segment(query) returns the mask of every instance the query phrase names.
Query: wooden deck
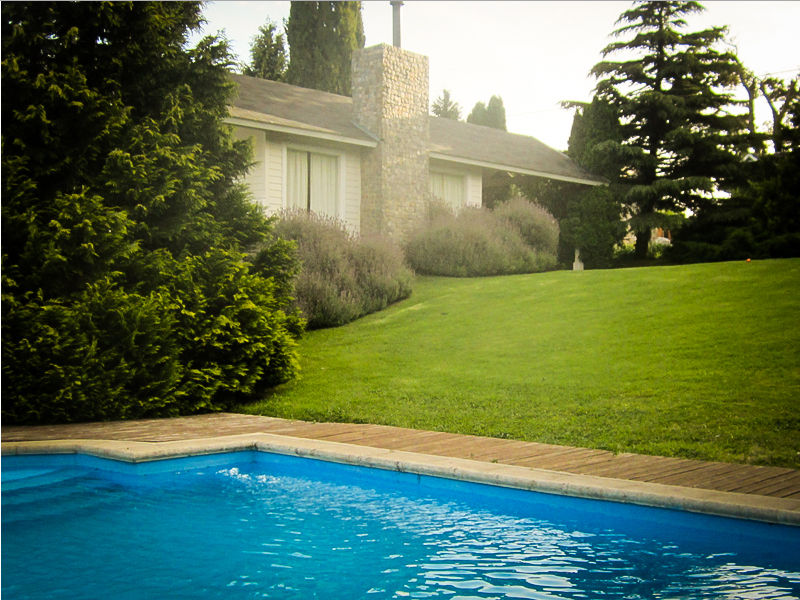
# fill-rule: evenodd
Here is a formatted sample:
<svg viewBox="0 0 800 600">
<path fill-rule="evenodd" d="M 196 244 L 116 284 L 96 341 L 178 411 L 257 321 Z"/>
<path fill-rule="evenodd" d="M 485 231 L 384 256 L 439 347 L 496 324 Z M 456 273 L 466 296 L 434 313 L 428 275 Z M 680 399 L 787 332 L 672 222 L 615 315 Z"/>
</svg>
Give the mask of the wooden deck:
<svg viewBox="0 0 800 600">
<path fill-rule="evenodd" d="M 218 414 L 167 419 L 30 427 L 16 426 L 2 427 L 2 442 L 72 439 L 99 439 L 123 441 L 157 442 L 205 438 L 252 433 L 266 433 L 347 443 L 358 445 L 529 467 L 578 474 L 783 498 L 800 498 L 800 470 L 640 455 L 509 440 L 363 424 L 313 423 L 239 414 L 222 413 Z"/>
</svg>

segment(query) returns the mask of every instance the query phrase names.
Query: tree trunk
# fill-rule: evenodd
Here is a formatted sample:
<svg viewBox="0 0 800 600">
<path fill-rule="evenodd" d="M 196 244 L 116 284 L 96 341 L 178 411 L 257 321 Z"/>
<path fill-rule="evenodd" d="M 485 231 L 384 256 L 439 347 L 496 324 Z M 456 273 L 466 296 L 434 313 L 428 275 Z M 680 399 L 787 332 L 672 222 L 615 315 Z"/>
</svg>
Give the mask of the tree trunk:
<svg viewBox="0 0 800 600">
<path fill-rule="evenodd" d="M 635 253 L 635 258 L 643 260 L 647 258 L 651 236 L 651 232 L 650 228 L 645 230 L 636 232 Z"/>
</svg>

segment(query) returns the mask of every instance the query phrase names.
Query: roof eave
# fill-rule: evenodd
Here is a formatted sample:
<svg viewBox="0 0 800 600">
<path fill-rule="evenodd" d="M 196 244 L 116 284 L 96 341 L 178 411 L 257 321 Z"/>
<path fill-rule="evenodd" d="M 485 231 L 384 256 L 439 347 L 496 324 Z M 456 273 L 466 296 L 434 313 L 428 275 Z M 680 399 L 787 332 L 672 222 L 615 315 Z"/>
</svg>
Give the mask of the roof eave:
<svg viewBox="0 0 800 600">
<path fill-rule="evenodd" d="M 359 139 L 346 136 L 339 134 L 298 127 L 294 127 L 238 117 L 231 116 L 225 118 L 224 122 L 233 125 L 300 136 L 358 146 L 374 148 L 378 145 L 376 141 Z"/>
<path fill-rule="evenodd" d="M 608 185 L 607 182 L 596 180 L 535 170 L 509 165 L 453 156 L 438 152 L 429 152 L 430 158 L 461 164 L 527 175 L 592 186 L 601 186 Z"/>
</svg>

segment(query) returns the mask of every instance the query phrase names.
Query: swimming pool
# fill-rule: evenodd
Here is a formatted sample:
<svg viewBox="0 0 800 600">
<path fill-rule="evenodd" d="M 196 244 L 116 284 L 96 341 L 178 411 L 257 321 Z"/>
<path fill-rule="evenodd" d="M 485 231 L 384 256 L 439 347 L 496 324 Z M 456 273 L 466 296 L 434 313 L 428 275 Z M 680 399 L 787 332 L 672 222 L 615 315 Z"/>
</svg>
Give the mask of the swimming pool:
<svg viewBox="0 0 800 600">
<path fill-rule="evenodd" d="M 132 464 L 80 455 L 3 457 L 2 497 L 2 595 L 6 598 L 554 598 L 800 598 L 800 528 L 532 492 L 260 452 L 239 452 Z"/>
</svg>

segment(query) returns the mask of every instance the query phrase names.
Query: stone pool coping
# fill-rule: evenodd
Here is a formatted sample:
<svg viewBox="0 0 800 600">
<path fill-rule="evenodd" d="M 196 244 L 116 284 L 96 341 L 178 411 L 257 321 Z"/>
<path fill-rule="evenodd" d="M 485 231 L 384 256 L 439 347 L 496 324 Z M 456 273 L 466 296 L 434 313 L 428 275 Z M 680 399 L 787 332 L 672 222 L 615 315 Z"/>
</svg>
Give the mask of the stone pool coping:
<svg viewBox="0 0 800 600">
<path fill-rule="evenodd" d="M 134 463 L 191 456 L 251 450 L 316 459 L 331 462 L 425 475 L 559 495 L 605 500 L 787 525 L 800 526 L 800 499 L 772 497 L 577 474 L 513 465 L 387 449 L 336 442 L 262 433 L 162 442 L 147 442 L 83 439 L 12 442 L 2 442 L 2 455 L 49 454 L 82 454 Z"/>
</svg>

